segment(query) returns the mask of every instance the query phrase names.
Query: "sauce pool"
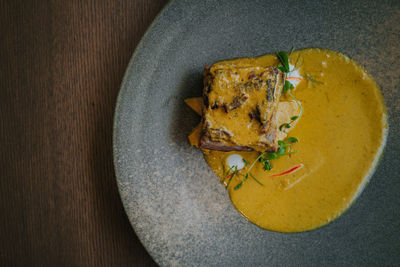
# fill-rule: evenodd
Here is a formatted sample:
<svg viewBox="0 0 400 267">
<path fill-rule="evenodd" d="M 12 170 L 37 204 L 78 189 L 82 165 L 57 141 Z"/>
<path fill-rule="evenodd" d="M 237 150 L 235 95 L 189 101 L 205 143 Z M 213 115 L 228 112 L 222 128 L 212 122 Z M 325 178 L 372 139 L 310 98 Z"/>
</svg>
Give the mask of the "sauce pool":
<svg viewBox="0 0 400 267">
<path fill-rule="evenodd" d="M 272 171 L 264 171 L 261 164 L 255 164 L 251 172 L 264 186 L 262 186 L 252 179 L 247 179 L 239 189 L 234 189 L 242 179 L 241 175 L 233 177 L 228 189 L 232 203 L 245 218 L 262 228 L 282 232 L 297 232 L 311 230 L 328 223 L 343 213 L 356 198 L 370 178 L 382 152 L 386 140 L 387 130 L 386 109 L 379 88 L 373 79 L 355 62 L 342 54 L 330 50 L 313 48 L 295 51 L 290 56 L 290 63 L 294 65 L 296 61 L 300 65 L 299 72 L 304 78 L 308 73 L 315 81 L 303 79 L 292 92 L 302 104 L 304 111 L 303 115 L 289 135 L 298 138 L 299 142 L 291 146 L 299 153 L 271 160 Z M 251 164 L 260 154 L 256 152 L 226 152 L 203 150 L 206 161 L 213 171 L 222 179 L 226 178 L 227 158 L 235 153 Z M 277 66 L 278 62 L 275 55 L 266 55 L 258 58 L 247 58 L 230 60 L 236 62 L 256 63 L 265 66 Z M 273 176 L 290 169 L 303 163 L 302 168 L 284 176 Z M 290 100 L 282 96 L 281 101 Z"/>
</svg>

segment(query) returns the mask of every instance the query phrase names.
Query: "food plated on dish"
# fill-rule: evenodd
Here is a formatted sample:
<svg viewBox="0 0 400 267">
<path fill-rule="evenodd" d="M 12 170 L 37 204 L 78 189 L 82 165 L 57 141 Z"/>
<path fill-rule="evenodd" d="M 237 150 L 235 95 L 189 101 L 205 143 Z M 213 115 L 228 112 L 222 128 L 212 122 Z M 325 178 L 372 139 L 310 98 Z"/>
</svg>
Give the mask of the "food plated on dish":
<svg viewBox="0 0 400 267">
<path fill-rule="evenodd" d="M 201 122 L 189 136 L 190 144 L 202 150 L 206 161 L 227 188 L 233 205 L 244 217 L 262 228 L 282 232 L 297 232 L 311 230 L 328 223 L 343 213 L 356 198 L 370 178 L 384 147 L 387 133 L 386 109 L 378 86 L 369 74 L 355 62 L 339 52 L 325 49 L 311 48 L 288 52 L 279 52 L 255 58 L 243 58 L 221 61 L 205 67 L 203 96 L 186 100 L 187 104 L 201 116 Z"/>
</svg>

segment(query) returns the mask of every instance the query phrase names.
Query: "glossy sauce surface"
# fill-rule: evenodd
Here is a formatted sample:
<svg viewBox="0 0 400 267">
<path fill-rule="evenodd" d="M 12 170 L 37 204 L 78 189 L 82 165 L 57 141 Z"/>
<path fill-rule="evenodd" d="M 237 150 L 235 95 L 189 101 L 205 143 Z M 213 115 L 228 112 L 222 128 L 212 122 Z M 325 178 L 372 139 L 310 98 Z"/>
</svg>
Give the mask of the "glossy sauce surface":
<svg viewBox="0 0 400 267">
<path fill-rule="evenodd" d="M 379 88 L 371 77 L 356 63 L 338 52 L 321 49 L 305 49 L 293 52 L 290 56 L 290 64 L 300 66 L 299 71 L 302 76 L 311 75 L 318 83 L 304 78 L 292 93 L 303 105 L 304 113 L 294 129 L 287 135 L 299 138 L 299 142 L 291 147 L 299 153 L 270 161 L 273 167 L 272 171 L 264 171 L 261 164 L 256 163 L 251 172 L 264 186 L 259 185 L 253 179 L 249 179 L 237 190 L 233 189 L 242 180 L 242 176 L 235 176 L 228 187 L 231 201 L 240 213 L 250 221 L 263 228 L 281 232 L 296 232 L 310 230 L 326 224 L 340 215 L 353 201 L 366 183 L 379 158 L 384 145 L 387 131 L 386 110 Z M 227 172 L 226 158 L 232 154 L 239 154 L 251 164 L 260 153 L 254 152 L 224 152 L 204 150 L 205 159 L 213 171 L 222 179 L 226 178 Z M 276 55 L 267 55 L 253 59 L 233 59 L 242 63 L 258 64 L 262 66 L 277 66 Z M 270 176 L 287 170 L 302 163 L 302 168 L 291 174 L 278 177 Z M 282 96 L 281 101 L 291 100 Z"/>
</svg>

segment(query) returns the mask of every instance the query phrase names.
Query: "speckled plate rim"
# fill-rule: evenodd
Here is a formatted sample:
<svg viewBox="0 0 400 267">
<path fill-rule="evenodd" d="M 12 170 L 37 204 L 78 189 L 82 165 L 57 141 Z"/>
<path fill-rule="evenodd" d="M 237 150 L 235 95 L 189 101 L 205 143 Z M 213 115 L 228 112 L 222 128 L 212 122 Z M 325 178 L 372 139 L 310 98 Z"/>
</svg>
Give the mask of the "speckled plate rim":
<svg viewBox="0 0 400 267">
<path fill-rule="evenodd" d="M 118 116 L 121 112 L 122 104 L 121 106 L 122 99 L 128 89 L 126 85 L 130 76 L 130 72 L 146 42 L 148 42 L 148 36 L 159 23 L 161 17 L 167 12 L 169 7 L 176 1 L 174 0 L 170 0 L 157 15 L 145 32 L 134 51 L 130 60 L 126 68 L 117 98 L 116 103 L 113 119 L 113 135 L 112 139 L 113 145 L 113 153 L 114 167 L 115 173 L 118 189 L 119 194 L 124 210 L 133 229 L 135 233 L 139 238 L 140 241 L 155 262 L 160 266 L 161 262 L 152 252 L 152 251 L 140 232 L 136 231 L 135 227 L 136 223 L 133 217 L 129 215 L 126 201 L 122 198 L 122 183 L 120 178 L 122 175 L 118 166 L 119 166 L 115 152 L 118 148 L 117 133 Z"/>
</svg>

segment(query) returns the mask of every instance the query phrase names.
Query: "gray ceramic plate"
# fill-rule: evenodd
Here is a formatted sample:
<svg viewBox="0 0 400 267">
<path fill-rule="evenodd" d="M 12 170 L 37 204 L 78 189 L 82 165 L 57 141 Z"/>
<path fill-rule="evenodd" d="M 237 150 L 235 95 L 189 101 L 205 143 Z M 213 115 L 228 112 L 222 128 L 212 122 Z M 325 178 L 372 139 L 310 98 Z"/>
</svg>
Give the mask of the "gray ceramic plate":
<svg viewBox="0 0 400 267">
<path fill-rule="evenodd" d="M 208 265 L 225 266 L 261 265 L 266 266 L 336 266 L 395 265 L 400 262 L 400 155 L 400 94 L 399 90 L 400 26 L 400 1 L 262 1 L 172 1 L 159 15 L 143 38 L 131 60 L 120 91 L 115 115 L 114 146 L 116 175 L 122 200 L 131 223 L 149 253 L 159 265 L 202 266 Z M 285 234 L 263 230 L 245 220 L 232 206 L 225 188 L 208 168 L 199 151 L 188 146 L 187 135 L 200 119 L 182 102 L 186 97 L 200 96 L 202 88 L 202 71 L 204 66 L 218 60 L 237 57 L 251 57 L 274 51 L 272 47 L 288 50 L 292 45 L 296 48 L 323 47 L 340 51 L 355 59 L 371 73 L 381 87 L 388 109 L 390 130 L 387 146 L 381 162 L 370 183 L 353 206 L 339 218 L 325 227 L 305 233 Z"/>
</svg>

